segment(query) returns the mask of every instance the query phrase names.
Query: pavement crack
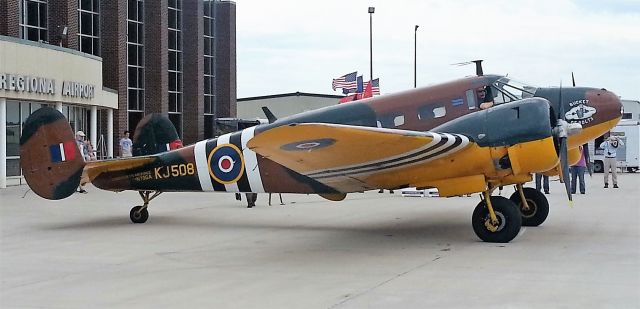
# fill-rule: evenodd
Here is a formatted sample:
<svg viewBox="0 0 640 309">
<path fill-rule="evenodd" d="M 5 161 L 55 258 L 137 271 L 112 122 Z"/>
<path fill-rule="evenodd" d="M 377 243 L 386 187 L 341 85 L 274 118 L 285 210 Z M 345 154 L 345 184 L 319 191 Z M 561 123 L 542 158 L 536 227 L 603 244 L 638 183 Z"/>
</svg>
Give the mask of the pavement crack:
<svg viewBox="0 0 640 309">
<path fill-rule="evenodd" d="M 435 259 L 418 265 L 412 268 L 400 273 L 393 276 L 359 293 L 349 294 L 343 295 L 344 299 L 337 303 L 328 308 L 336 308 L 346 303 L 347 302 L 369 293 L 370 292 L 388 283 L 406 275 L 407 274 L 413 271 L 421 268 L 441 258 L 439 255 Z"/>
</svg>

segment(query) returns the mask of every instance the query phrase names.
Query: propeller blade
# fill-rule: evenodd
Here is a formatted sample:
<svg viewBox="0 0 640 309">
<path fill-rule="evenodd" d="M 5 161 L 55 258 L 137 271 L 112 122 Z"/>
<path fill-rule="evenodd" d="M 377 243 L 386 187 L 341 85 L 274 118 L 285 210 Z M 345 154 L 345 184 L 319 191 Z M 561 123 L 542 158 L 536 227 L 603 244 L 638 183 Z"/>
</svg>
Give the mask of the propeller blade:
<svg viewBox="0 0 640 309">
<path fill-rule="evenodd" d="M 574 74 L 573 72 L 571 73 L 572 79 L 572 83 L 573 87 L 576 87 L 576 83 L 575 81 Z"/>
<path fill-rule="evenodd" d="M 564 105 L 562 99 L 562 82 L 560 82 L 559 94 L 559 98 L 558 105 L 559 103 L 558 114 L 558 119 L 566 120 L 565 119 L 565 110 Z"/>
<path fill-rule="evenodd" d="M 559 143 L 560 167 L 560 173 L 561 181 L 564 182 L 567 195 L 569 201 L 571 207 L 572 205 L 572 199 L 569 176 L 568 153 L 567 145 L 568 131 L 569 126 L 565 119 L 565 112 L 564 105 L 562 99 L 562 82 L 560 82 L 559 95 L 559 107 L 558 109 L 559 111 L 556 130 L 556 135 L 558 139 Z"/>
<path fill-rule="evenodd" d="M 561 175 L 561 179 L 564 183 L 567 195 L 570 202 L 572 201 L 572 197 L 571 192 L 569 174 L 568 156 L 567 143 L 567 137 L 560 137 L 560 153 Z"/>
</svg>

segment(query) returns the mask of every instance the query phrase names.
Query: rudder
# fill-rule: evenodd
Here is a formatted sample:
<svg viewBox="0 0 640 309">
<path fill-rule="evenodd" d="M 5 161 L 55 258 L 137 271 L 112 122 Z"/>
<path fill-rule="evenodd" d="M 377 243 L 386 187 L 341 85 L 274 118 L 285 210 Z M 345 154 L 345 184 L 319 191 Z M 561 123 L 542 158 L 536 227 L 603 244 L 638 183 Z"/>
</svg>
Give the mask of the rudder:
<svg viewBox="0 0 640 309">
<path fill-rule="evenodd" d="M 175 127 L 166 115 L 155 113 L 146 115 L 138 124 L 133 135 L 133 156 L 140 156 L 151 155 L 164 152 L 182 147 L 182 143 Z"/>
<path fill-rule="evenodd" d="M 73 194 L 79 185 L 85 162 L 76 143 L 73 131 L 64 115 L 55 109 L 48 107 L 42 107 L 29 116 L 24 125 L 20 142 L 20 164 L 25 178 L 30 188 L 38 195 L 46 199 L 57 200 L 65 198 Z"/>
</svg>

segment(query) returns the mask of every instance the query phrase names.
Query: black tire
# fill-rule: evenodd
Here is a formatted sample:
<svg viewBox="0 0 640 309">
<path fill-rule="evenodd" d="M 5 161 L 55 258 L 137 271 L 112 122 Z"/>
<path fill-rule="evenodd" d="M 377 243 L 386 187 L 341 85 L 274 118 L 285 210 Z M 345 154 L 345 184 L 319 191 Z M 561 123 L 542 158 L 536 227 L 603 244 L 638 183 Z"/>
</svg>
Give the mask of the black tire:
<svg viewBox="0 0 640 309">
<path fill-rule="evenodd" d="M 509 199 L 517 206 L 521 213 L 522 217 L 522 226 L 538 226 L 544 222 L 548 216 L 549 212 L 549 204 L 547 199 L 543 193 L 533 188 L 523 188 L 523 192 L 529 208 L 528 210 L 524 210 L 521 198 L 518 191 L 514 192 Z"/>
<path fill-rule="evenodd" d="M 604 172 L 604 166 L 602 161 L 594 161 L 593 166 L 594 172 L 596 173 L 600 173 Z"/>
<path fill-rule="evenodd" d="M 147 220 L 149 216 L 148 210 L 147 209 L 142 207 L 143 206 L 136 206 L 131 209 L 130 214 L 130 218 L 133 223 L 145 223 Z"/>
<path fill-rule="evenodd" d="M 472 226 L 474 231 L 479 238 L 485 242 L 502 243 L 507 243 L 516 237 L 520 230 L 522 222 L 522 218 L 519 210 L 513 202 L 505 197 L 497 196 L 492 196 L 491 201 L 494 211 L 498 219 L 498 226 L 495 232 L 488 229 L 485 225 L 486 220 L 491 220 L 488 209 L 484 200 L 479 203 L 474 210 L 472 217 Z"/>
</svg>

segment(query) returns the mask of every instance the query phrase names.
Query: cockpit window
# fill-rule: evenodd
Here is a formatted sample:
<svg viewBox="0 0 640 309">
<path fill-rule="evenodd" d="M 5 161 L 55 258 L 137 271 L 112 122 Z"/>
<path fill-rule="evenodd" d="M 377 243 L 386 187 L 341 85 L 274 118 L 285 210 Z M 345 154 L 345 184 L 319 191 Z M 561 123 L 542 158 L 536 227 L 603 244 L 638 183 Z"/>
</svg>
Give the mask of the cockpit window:
<svg viewBox="0 0 640 309">
<path fill-rule="evenodd" d="M 502 77 L 495 82 L 492 86 L 494 89 L 494 102 L 497 104 L 509 102 L 526 98 L 533 97 L 538 87 L 533 86 L 511 79 L 507 77 Z"/>
</svg>

